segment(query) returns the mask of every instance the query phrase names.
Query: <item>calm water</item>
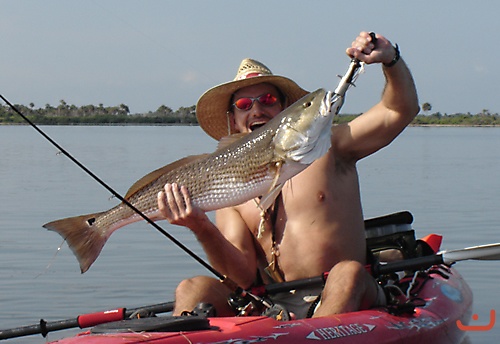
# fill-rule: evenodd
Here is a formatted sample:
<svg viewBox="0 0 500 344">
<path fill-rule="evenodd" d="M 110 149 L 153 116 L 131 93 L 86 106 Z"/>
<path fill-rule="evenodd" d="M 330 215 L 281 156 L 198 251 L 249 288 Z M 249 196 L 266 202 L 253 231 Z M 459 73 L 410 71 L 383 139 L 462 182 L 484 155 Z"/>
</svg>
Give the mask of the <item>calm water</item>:
<svg viewBox="0 0 500 344">
<path fill-rule="evenodd" d="M 113 234 L 99 258 L 87 273 L 81 275 L 75 257 L 65 244 L 58 252 L 62 239 L 55 233 L 44 230 L 41 225 L 54 219 L 106 209 L 118 203 L 108 192 L 57 151 L 29 126 L 0 126 L 0 328 L 9 328 L 38 323 L 40 318 L 50 321 L 72 318 L 79 314 L 119 307 L 136 307 L 173 300 L 173 290 L 180 279 L 205 272 L 199 265 L 150 226 L 141 223 L 129 226 Z M 500 241 L 499 191 L 500 187 L 500 128 L 408 128 L 393 144 L 359 163 L 363 204 L 366 218 L 409 209 L 415 217 L 414 226 L 418 236 L 436 233 L 444 235 L 443 248 L 452 249 Z M 54 139 L 101 178 L 123 195 L 134 181 L 150 171 L 183 156 L 213 151 L 216 143 L 196 127 L 41 127 Z M 469 261 L 456 264 L 474 291 L 475 300 L 474 311 L 485 324 L 491 308 L 500 309 L 497 284 L 500 280 L 500 262 Z M 187 230 L 162 222 L 165 229 L 196 252 L 203 255 L 195 239 Z M 500 334 L 500 322 L 490 332 L 470 333 L 473 343 L 494 343 Z M 10 340 L 5 343 L 44 343 L 41 335 Z M 76 331 L 50 333 L 51 340 L 70 335 Z"/>
</svg>

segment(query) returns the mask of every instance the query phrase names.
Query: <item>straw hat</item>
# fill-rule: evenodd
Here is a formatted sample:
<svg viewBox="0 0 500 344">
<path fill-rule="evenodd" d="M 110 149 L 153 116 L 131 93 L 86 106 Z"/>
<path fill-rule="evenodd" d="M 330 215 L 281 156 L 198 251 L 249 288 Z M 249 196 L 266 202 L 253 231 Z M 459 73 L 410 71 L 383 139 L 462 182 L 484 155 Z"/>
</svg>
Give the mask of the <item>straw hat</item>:
<svg viewBox="0 0 500 344">
<path fill-rule="evenodd" d="M 285 77 L 275 75 L 263 64 L 255 60 L 246 58 L 242 61 L 234 80 L 214 87 L 205 92 L 199 99 L 196 108 L 196 114 L 198 122 L 202 129 L 209 135 L 217 140 L 223 137 L 234 133 L 234 129 L 230 128 L 229 123 L 228 112 L 232 95 L 239 89 L 249 86 L 262 83 L 268 83 L 273 85 L 279 89 L 286 98 L 286 104 L 288 105 L 293 103 L 308 93 L 300 87 L 292 80 Z"/>
</svg>

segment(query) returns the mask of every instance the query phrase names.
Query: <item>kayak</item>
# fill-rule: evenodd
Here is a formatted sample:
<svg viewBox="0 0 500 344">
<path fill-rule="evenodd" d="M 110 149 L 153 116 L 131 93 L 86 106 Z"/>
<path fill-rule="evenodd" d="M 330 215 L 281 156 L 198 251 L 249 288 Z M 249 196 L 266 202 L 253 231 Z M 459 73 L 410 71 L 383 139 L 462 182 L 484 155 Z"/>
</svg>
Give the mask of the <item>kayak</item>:
<svg viewBox="0 0 500 344">
<path fill-rule="evenodd" d="M 472 294 L 465 282 L 455 269 L 442 266 L 435 266 L 430 270 L 415 279 L 418 290 L 415 294 L 415 303 L 399 310 L 387 308 L 381 308 L 325 317 L 286 321 L 278 321 L 272 318 L 263 316 L 198 318 L 194 317 L 158 317 L 128 320 L 107 324 L 112 326 L 100 325 L 91 330 L 53 343 L 78 343 L 215 343 L 255 343 L 267 341 L 274 343 L 312 343 L 333 340 L 337 343 L 460 343 L 467 333 L 457 327 L 457 320 L 466 325 L 471 314 Z M 162 328 L 168 328 L 171 324 L 175 325 L 167 332 Z"/>
<path fill-rule="evenodd" d="M 337 343 L 461 343 L 466 337 L 466 332 L 462 329 L 467 326 L 472 313 L 472 293 L 466 282 L 456 269 L 447 264 L 433 264 L 424 268 L 414 268 L 397 272 L 386 272 L 377 279 L 383 287 L 388 297 L 388 306 L 342 314 L 296 320 L 280 321 L 268 316 L 210 317 L 196 316 L 157 316 L 122 320 L 98 325 L 73 337 L 63 339 L 53 342 L 61 344 L 80 343 L 254 343 L 262 342 L 283 343 L 313 343 L 333 340 Z M 434 254 L 439 250 L 440 237 L 432 235 L 420 240 L 415 240 L 411 224 L 413 218 L 409 212 L 401 212 L 365 221 L 368 248 L 372 260 L 382 260 L 385 252 L 397 250 L 403 257 L 400 261 L 409 261 Z M 382 266 L 389 266 L 391 262 L 382 262 Z"/>
</svg>

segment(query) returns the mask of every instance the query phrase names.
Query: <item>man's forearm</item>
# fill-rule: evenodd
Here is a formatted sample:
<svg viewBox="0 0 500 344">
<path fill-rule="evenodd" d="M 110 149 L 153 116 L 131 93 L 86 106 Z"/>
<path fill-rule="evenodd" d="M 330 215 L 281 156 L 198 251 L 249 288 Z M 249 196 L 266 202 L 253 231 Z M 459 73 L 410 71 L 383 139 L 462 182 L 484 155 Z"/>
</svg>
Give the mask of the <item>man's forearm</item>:
<svg viewBox="0 0 500 344">
<path fill-rule="evenodd" d="M 386 83 L 382 97 L 382 102 L 385 107 L 405 117 L 408 123 L 418 114 L 419 108 L 417 92 L 413 78 L 408 67 L 401 57 L 397 63 L 390 67 L 383 66 L 383 71 L 386 78 Z"/>
<path fill-rule="evenodd" d="M 209 221 L 195 231 L 194 231 L 197 238 L 206 254 L 209 261 L 212 267 L 222 274 L 228 277 L 235 282 L 242 288 L 247 288 L 252 284 L 255 278 L 255 270 L 250 267 L 255 265 L 250 263 L 242 252 L 224 237 L 220 230 L 211 222 Z"/>
</svg>

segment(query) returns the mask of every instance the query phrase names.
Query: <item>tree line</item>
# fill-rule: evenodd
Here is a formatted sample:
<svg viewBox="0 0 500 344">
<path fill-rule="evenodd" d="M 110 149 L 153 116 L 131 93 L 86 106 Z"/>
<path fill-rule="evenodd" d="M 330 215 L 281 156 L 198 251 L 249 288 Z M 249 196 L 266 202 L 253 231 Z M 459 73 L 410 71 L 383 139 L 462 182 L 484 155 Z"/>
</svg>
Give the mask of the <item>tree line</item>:
<svg viewBox="0 0 500 344">
<path fill-rule="evenodd" d="M 494 114 L 485 113 L 471 114 L 470 113 L 464 114 L 442 114 L 438 112 L 428 115 L 424 114 L 420 114 L 416 116 L 410 125 L 419 126 L 440 126 L 500 126 L 500 115 L 496 113 Z M 335 118 L 333 123 L 347 123 L 359 115 L 341 115 Z"/>
<path fill-rule="evenodd" d="M 197 124 L 195 109 L 194 105 L 190 107 L 181 107 L 175 111 L 169 107 L 162 105 L 155 111 L 150 111 L 146 113 L 141 113 L 131 114 L 127 105 L 121 104 L 117 106 L 91 105 L 78 106 L 68 104 L 62 99 L 57 107 L 47 104 L 42 108 L 35 108 L 34 104 L 30 102 L 29 106 L 14 104 L 15 107 L 35 124 L 45 125 L 96 124 L 94 125 L 118 124 Z M 21 124 L 25 121 L 7 105 L 2 105 L 0 108 L 0 123 L 5 124 Z"/>
<path fill-rule="evenodd" d="M 66 125 L 91 124 L 95 125 L 120 124 L 130 124 L 171 125 L 175 124 L 186 125 L 197 125 L 195 106 L 181 107 L 175 111 L 168 106 L 162 105 L 155 111 L 144 113 L 131 114 L 127 105 L 121 104 L 117 106 L 91 105 L 78 106 L 68 104 L 62 99 L 57 107 L 47 104 L 42 108 L 36 108 L 32 102 L 28 106 L 22 105 L 15 105 L 18 110 L 36 124 L 43 125 Z M 416 117 L 411 124 L 416 125 L 452 125 L 475 126 L 493 126 L 500 125 L 500 117 L 498 113 L 492 113 L 484 108 L 480 113 L 474 114 L 469 113 L 443 114 L 439 112 L 431 113 L 432 107 L 430 103 L 425 103 L 420 106 L 423 112 Z M 7 105 L 0 105 L 0 124 L 25 124 L 24 120 Z M 334 122 L 339 123 L 347 122 L 355 118 L 358 114 L 343 114 L 336 117 Z"/>
</svg>

